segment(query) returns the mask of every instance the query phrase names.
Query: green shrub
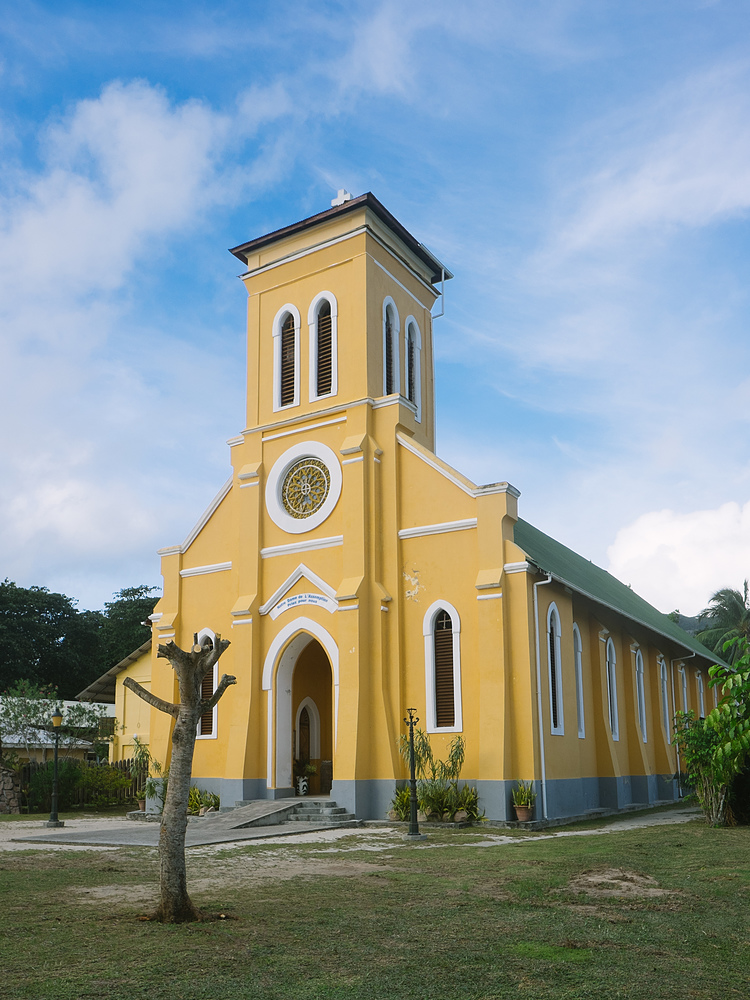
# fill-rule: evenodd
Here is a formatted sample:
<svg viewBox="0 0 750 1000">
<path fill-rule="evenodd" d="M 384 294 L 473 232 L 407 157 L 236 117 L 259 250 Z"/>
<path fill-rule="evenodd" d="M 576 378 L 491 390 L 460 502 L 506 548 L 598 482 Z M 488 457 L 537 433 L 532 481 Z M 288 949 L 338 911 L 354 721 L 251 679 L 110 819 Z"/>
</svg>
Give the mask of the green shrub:
<svg viewBox="0 0 750 1000">
<path fill-rule="evenodd" d="M 479 798 L 477 790 L 466 785 L 459 788 L 458 782 L 465 758 L 465 741 L 458 734 L 449 745 L 447 759 L 443 761 L 434 757 L 429 738 L 422 730 L 414 729 L 415 768 L 419 809 L 429 818 L 437 820 L 453 820 L 458 810 L 465 810 L 469 819 L 481 819 L 478 804 Z M 410 768 L 410 745 L 408 737 L 404 733 L 399 740 L 399 752 L 406 765 Z M 398 790 L 392 804 L 395 812 L 399 813 L 396 805 L 399 794 Z"/>
<path fill-rule="evenodd" d="M 213 807 L 218 810 L 220 806 L 220 798 L 218 795 L 202 790 L 195 786 L 191 786 L 189 792 L 188 809 L 188 813 L 192 815 L 197 815 L 202 807 L 209 808 Z"/>
<path fill-rule="evenodd" d="M 391 807 L 399 820 L 406 821 L 410 820 L 411 798 L 410 786 L 407 786 L 396 789 L 395 795 L 391 803 Z"/>
<path fill-rule="evenodd" d="M 121 771 L 108 765 L 90 762 L 84 762 L 80 768 L 79 785 L 84 791 L 84 802 L 99 808 L 116 805 L 120 800 L 119 793 L 130 788 L 133 780 Z"/>
<path fill-rule="evenodd" d="M 28 804 L 31 811 L 49 811 L 51 807 L 51 801 L 54 777 L 54 763 L 50 760 L 44 766 L 33 772 L 30 776 L 27 792 Z M 78 791 L 82 778 L 80 761 L 64 758 L 58 761 L 58 810 L 68 810 L 74 802 L 78 802 Z"/>
</svg>

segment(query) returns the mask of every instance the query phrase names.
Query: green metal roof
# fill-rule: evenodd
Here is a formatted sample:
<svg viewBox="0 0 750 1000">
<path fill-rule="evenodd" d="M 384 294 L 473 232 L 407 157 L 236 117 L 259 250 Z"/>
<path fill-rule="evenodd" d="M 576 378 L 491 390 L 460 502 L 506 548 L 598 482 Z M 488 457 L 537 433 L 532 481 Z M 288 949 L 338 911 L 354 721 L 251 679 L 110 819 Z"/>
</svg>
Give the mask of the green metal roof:
<svg viewBox="0 0 750 1000">
<path fill-rule="evenodd" d="M 528 560 L 541 570 L 551 574 L 553 578 L 602 606 L 612 609 L 712 663 L 723 663 L 710 650 L 666 616 L 661 613 L 632 590 L 607 572 L 542 532 L 527 522 L 519 519 L 515 526 L 515 543 L 526 553 Z"/>
</svg>

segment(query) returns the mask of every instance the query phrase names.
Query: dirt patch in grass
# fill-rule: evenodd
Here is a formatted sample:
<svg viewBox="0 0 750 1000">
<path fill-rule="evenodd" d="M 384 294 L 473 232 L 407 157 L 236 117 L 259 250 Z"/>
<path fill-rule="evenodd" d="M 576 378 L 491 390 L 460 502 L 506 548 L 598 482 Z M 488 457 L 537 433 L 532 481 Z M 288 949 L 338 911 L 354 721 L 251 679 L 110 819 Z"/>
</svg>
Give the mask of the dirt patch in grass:
<svg viewBox="0 0 750 1000">
<path fill-rule="evenodd" d="M 636 899 L 661 897 L 673 895 L 674 891 L 661 888 L 653 877 L 618 868 L 607 868 L 583 872 L 568 883 L 568 890 L 575 892 L 582 892 L 596 898 L 631 898 Z"/>
<path fill-rule="evenodd" d="M 356 877 L 364 875 L 378 875 L 395 869 L 388 866 L 362 861 L 341 860 L 327 860 L 308 858 L 269 859 L 266 864 L 256 857 L 250 863 L 242 864 L 243 859 L 235 859 L 231 865 L 218 866 L 209 876 L 190 879 L 190 891 L 196 893 L 221 889 L 258 885 L 270 881 L 284 881 L 296 878 L 313 878 L 321 876 L 338 877 Z M 70 891 L 72 899 L 85 904 L 97 903 L 112 907 L 128 908 L 154 901 L 159 890 L 153 883 L 148 885 L 141 884 L 127 885 L 103 885 L 91 887 L 72 887 Z"/>
</svg>

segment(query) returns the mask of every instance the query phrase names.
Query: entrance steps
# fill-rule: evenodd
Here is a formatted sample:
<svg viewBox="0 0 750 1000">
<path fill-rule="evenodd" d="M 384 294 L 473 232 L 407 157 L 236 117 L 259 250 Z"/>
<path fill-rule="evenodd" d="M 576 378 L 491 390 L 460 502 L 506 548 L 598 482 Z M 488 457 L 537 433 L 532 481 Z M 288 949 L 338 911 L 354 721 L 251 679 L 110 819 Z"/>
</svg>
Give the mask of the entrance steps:
<svg viewBox="0 0 750 1000">
<path fill-rule="evenodd" d="M 303 832 L 308 829 L 354 826 L 359 825 L 354 815 L 327 797 L 301 797 L 273 800 L 265 800 L 237 801 L 234 807 L 222 807 L 220 812 L 211 814 L 204 819 L 210 819 L 211 826 L 233 829 L 244 829 L 252 827 L 275 826 L 289 826 L 289 832 Z"/>
</svg>

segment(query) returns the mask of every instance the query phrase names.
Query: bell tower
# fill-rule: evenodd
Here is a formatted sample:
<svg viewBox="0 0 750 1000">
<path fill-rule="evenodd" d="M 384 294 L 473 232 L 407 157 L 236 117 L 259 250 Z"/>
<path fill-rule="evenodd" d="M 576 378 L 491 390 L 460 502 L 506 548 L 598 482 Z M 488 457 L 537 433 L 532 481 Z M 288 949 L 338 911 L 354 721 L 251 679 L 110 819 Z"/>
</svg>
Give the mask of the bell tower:
<svg viewBox="0 0 750 1000">
<path fill-rule="evenodd" d="M 354 406 L 394 406 L 397 425 L 424 447 L 434 451 L 434 372 L 431 310 L 444 281 L 453 275 L 389 213 L 370 192 L 354 199 L 342 193 L 329 210 L 230 250 L 248 268 L 241 276 L 248 292 L 247 431 L 283 426 Z"/>
</svg>

